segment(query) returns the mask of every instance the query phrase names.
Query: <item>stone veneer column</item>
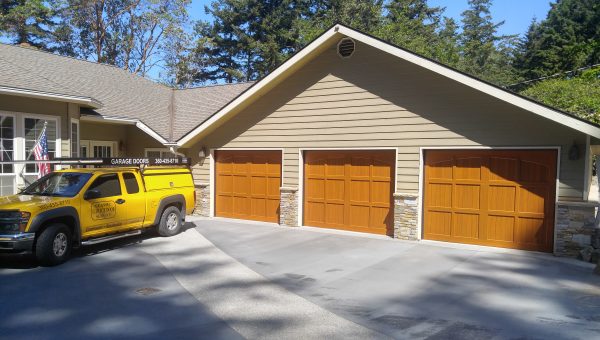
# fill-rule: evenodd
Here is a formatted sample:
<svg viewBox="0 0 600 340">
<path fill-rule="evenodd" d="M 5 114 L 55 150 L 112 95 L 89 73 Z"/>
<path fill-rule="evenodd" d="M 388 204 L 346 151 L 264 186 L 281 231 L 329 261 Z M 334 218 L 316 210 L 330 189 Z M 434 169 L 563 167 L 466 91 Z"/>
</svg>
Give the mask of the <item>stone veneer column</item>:
<svg viewBox="0 0 600 340">
<path fill-rule="evenodd" d="M 206 182 L 201 184 L 195 184 L 196 196 L 196 208 L 193 215 L 208 217 L 210 216 L 210 186 Z"/>
<path fill-rule="evenodd" d="M 408 240 L 418 240 L 418 227 L 417 223 L 418 209 L 418 194 L 406 193 L 394 193 L 394 237 L 399 239 Z"/>
<path fill-rule="evenodd" d="M 579 257 L 581 250 L 588 247 L 599 246 L 592 241 L 597 234 L 597 230 L 595 223 L 596 208 L 598 207 L 598 203 L 594 202 L 557 202 L 555 233 L 556 237 L 555 244 L 555 255 L 569 257 Z"/>
<path fill-rule="evenodd" d="M 298 187 L 280 187 L 280 225 L 285 226 L 293 227 L 298 226 Z"/>
</svg>

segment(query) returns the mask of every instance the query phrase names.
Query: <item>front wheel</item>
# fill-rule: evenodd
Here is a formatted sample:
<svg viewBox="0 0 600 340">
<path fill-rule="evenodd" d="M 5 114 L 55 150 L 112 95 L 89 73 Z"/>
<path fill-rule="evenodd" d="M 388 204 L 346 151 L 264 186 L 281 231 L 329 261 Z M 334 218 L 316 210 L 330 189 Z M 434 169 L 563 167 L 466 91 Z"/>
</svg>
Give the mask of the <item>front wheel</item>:
<svg viewBox="0 0 600 340">
<path fill-rule="evenodd" d="M 70 231 L 66 225 L 57 223 L 58 224 L 52 224 L 42 231 L 37 240 L 35 247 L 35 255 L 39 263 L 44 266 L 54 266 L 65 262 L 68 258 L 70 254 L 72 246 L 72 239 Z"/>
<path fill-rule="evenodd" d="M 159 223 L 158 230 L 159 235 L 166 237 L 173 236 L 177 234 L 181 231 L 182 227 L 182 223 L 180 210 L 177 207 L 171 206 L 166 208 L 163 212 Z"/>
</svg>

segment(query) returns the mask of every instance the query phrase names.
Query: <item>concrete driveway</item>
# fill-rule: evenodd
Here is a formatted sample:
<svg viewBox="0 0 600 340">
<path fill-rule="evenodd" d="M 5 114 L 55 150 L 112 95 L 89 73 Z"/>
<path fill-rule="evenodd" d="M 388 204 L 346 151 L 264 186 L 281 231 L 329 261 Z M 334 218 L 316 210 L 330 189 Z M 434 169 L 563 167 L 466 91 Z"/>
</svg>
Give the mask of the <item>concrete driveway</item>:
<svg viewBox="0 0 600 340">
<path fill-rule="evenodd" d="M 286 339 L 291 338 L 364 339 L 397 338 L 401 339 L 562 338 L 598 338 L 600 334 L 600 277 L 591 274 L 591 266 L 572 261 L 560 261 L 550 256 L 519 252 L 498 252 L 487 248 L 473 250 L 421 243 L 404 242 L 376 237 L 333 234 L 299 228 L 286 228 L 265 224 L 203 219 L 187 225 L 188 229 L 177 237 L 165 238 L 147 236 L 108 243 L 79 251 L 71 261 L 59 267 L 40 268 L 28 257 L 0 256 L 0 339 L 161 339 L 168 338 L 191 339 Z"/>
<path fill-rule="evenodd" d="M 600 276 L 591 274 L 593 266 L 574 260 L 559 259 L 547 254 L 423 242 L 405 242 L 383 238 L 319 232 L 312 230 L 218 220 L 196 221 L 198 231 L 219 248 L 248 267 L 272 281 L 318 305 L 356 323 L 395 338 L 424 339 L 481 339 L 485 338 L 516 339 L 587 339 L 600 337 Z"/>
</svg>

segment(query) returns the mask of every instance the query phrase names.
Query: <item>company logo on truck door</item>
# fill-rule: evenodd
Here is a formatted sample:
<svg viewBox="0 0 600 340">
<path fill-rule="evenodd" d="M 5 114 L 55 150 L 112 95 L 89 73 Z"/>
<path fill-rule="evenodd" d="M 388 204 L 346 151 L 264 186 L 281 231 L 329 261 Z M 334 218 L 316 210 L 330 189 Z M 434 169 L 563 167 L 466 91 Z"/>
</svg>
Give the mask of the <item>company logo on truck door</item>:
<svg viewBox="0 0 600 340">
<path fill-rule="evenodd" d="M 116 211 L 116 206 L 114 202 L 100 202 L 92 204 L 92 218 L 95 220 L 99 220 L 111 218 L 115 217 Z"/>
</svg>

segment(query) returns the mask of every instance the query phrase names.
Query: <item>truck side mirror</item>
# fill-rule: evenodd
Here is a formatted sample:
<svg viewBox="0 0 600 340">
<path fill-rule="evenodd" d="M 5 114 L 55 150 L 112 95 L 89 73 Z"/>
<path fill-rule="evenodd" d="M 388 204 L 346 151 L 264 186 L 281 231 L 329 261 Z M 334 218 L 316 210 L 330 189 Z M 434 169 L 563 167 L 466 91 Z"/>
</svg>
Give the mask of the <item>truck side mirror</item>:
<svg viewBox="0 0 600 340">
<path fill-rule="evenodd" d="M 85 192 L 83 198 L 85 200 L 89 200 L 96 199 L 101 197 L 101 194 L 99 190 L 94 189 L 90 189 Z"/>
</svg>

